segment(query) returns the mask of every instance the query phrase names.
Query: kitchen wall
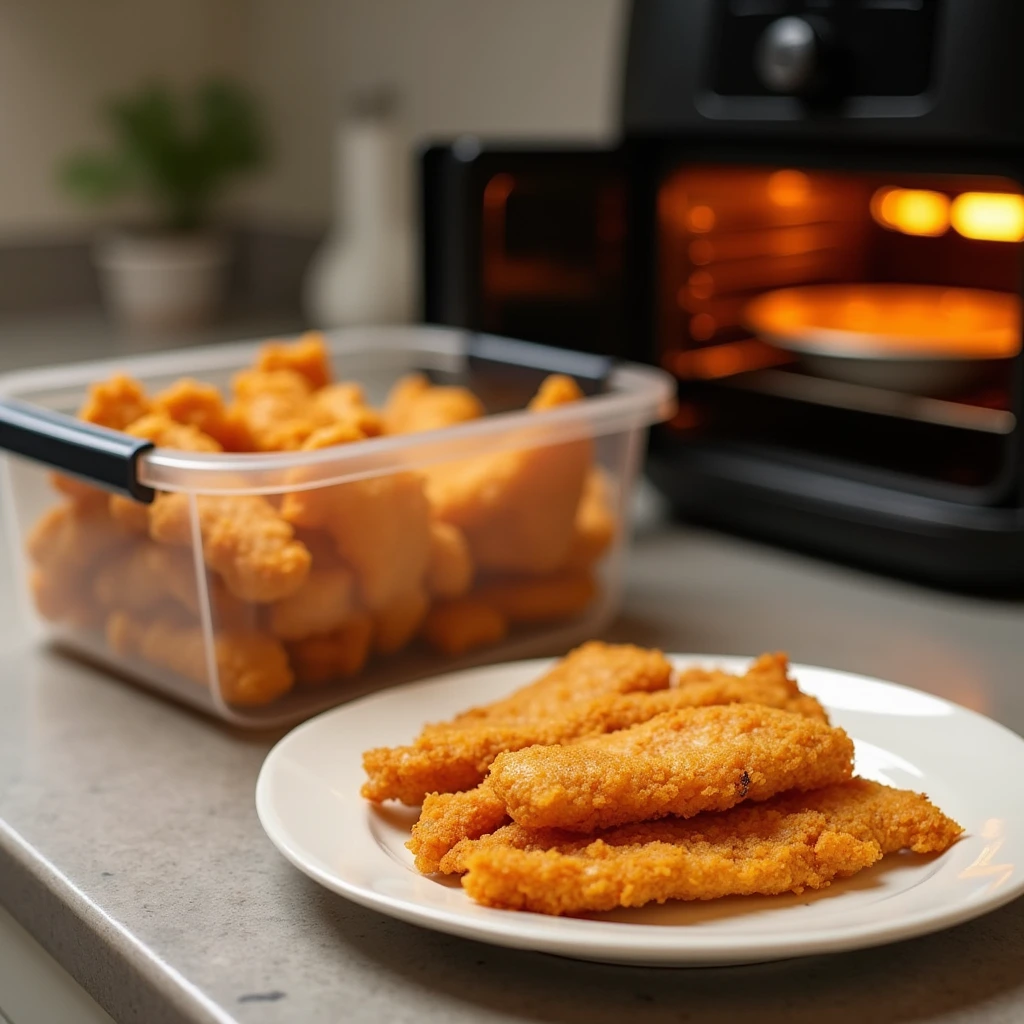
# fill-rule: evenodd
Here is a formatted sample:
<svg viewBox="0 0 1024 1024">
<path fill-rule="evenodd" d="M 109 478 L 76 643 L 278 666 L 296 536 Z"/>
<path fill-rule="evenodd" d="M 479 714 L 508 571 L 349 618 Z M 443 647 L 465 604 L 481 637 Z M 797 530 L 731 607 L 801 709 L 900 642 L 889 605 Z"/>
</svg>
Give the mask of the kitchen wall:
<svg viewBox="0 0 1024 1024">
<path fill-rule="evenodd" d="M 242 199 L 262 223 L 301 232 L 322 227 L 330 211 L 330 153 L 332 125 L 353 90 L 384 83 L 398 87 L 404 101 L 405 131 L 410 139 L 469 131 L 498 135 L 600 137 L 611 131 L 625 0 L 173 0 L 0 0 L 0 244 L 64 237 L 83 230 L 96 219 L 72 203 L 54 187 L 54 165 L 69 148 L 102 138 L 94 113 L 102 97 L 158 75 L 182 83 L 214 70 L 246 77 L 266 103 L 276 142 L 276 162 L 267 177 Z"/>
<path fill-rule="evenodd" d="M 612 131 L 618 85 L 618 68 L 624 29 L 625 0 L 295 0 L 252 0 L 250 66 L 253 83 L 265 98 L 278 139 L 276 167 L 253 195 L 261 218 L 298 225 L 321 223 L 330 207 L 330 148 L 332 128 L 352 91 L 385 83 L 399 88 L 404 105 L 404 129 L 410 140 L 472 132 L 496 136 L 602 138 Z"/>
<path fill-rule="evenodd" d="M 96 218 L 67 199 L 54 185 L 55 165 L 69 149 L 102 139 L 95 111 L 104 97 L 154 76 L 185 83 L 213 70 L 242 75 L 247 71 L 247 33 L 252 13 L 247 0 L 0 0 L 0 187 L 0 245 L 64 237 L 82 229 Z"/>
</svg>

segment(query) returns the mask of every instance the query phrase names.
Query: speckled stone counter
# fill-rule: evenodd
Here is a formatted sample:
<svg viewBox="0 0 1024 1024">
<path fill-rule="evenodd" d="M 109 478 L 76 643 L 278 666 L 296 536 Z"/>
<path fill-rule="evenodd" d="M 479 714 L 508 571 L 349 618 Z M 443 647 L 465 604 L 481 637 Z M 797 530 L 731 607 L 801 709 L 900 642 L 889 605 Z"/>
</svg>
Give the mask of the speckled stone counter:
<svg viewBox="0 0 1024 1024">
<path fill-rule="evenodd" d="M 1024 900 L 949 932 L 878 950 L 744 968 L 687 971 L 614 968 L 489 947 L 392 921 L 319 889 L 280 858 L 260 830 L 252 800 L 257 771 L 274 738 L 241 736 L 20 638 L 8 628 L 0 649 L 0 900 L 119 1022 L 323 1023 L 341 1021 L 431 1024 L 525 1021 L 619 1024 L 623 1021 L 800 1024 L 873 1021 L 1016 1024 L 1024 1020 Z M 783 646 L 797 660 L 871 674 L 923 688 L 984 711 L 1018 731 L 1024 730 L 1024 604 L 947 596 L 706 533 L 662 525 L 655 517 L 641 532 L 629 576 L 627 610 L 610 635 L 676 650 L 746 654 Z M 0 621 L 10 623 L 10 594 L 2 594 Z"/>
</svg>

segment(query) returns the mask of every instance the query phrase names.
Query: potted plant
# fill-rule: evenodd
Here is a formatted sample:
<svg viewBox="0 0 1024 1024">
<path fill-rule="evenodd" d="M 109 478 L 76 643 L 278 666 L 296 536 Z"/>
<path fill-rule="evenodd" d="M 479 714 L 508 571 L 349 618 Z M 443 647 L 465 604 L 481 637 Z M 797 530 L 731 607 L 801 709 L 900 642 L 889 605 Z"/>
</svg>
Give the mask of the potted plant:
<svg viewBox="0 0 1024 1024">
<path fill-rule="evenodd" d="M 229 82 L 213 80 L 201 84 L 190 96 L 177 95 L 164 85 L 154 84 L 105 104 L 103 113 L 113 138 L 108 150 L 74 153 L 60 168 L 60 179 L 72 194 L 93 206 L 134 194 L 150 205 L 154 216 L 145 225 L 103 233 L 97 241 L 96 258 L 105 294 L 115 314 L 133 327 L 148 329 L 187 328 L 210 320 L 221 300 L 228 253 L 226 239 L 212 227 L 211 216 L 215 202 L 230 182 L 263 166 L 267 150 L 263 127 L 255 101 L 245 90 Z"/>
</svg>

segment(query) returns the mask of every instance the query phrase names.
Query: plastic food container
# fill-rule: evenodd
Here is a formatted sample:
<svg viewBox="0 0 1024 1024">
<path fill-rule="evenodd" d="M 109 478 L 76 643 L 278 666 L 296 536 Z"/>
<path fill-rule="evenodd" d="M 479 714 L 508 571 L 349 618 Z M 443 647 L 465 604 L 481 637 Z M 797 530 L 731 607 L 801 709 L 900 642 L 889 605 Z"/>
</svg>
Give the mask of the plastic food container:
<svg viewBox="0 0 1024 1024">
<path fill-rule="evenodd" d="M 92 384 L 123 372 L 155 395 L 185 376 L 223 388 L 259 355 L 259 342 L 44 369 L 0 377 L 0 448 L 4 449 L 6 517 L 29 613 L 41 634 L 140 683 L 242 727 L 269 727 L 294 722 L 359 692 L 469 665 L 561 651 L 600 630 L 617 608 L 629 532 L 630 500 L 650 424 L 672 415 L 675 387 L 671 378 L 656 369 L 459 331 L 413 327 L 352 329 L 324 335 L 335 380 L 359 382 L 370 405 L 382 406 L 395 381 L 414 371 L 441 385 L 463 385 L 481 397 L 488 415 L 455 425 L 305 450 L 231 453 L 175 450 L 73 418 Z M 528 399 L 552 372 L 572 376 L 585 397 L 546 409 L 526 409 Z"/>
</svg>

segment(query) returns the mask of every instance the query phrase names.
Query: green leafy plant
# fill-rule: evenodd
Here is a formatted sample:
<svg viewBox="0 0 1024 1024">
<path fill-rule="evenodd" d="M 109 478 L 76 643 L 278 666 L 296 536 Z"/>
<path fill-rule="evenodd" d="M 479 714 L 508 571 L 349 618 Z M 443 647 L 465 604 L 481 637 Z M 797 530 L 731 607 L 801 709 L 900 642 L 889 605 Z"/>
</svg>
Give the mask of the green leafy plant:
<svg viewBox="0 0 1024 1024">
<path fill-rule="evenodd" d="M 175 95 L 165 84 L 150 84 L 132 95 L 110 100 L 102 110 L 113 136 L 113 144 L 108 150 L 75 153 L 61 166 L 59 176 L 68 191 L 85 202 L 98 205 L 133 192 L 144 195 L 156 208 L 161 229 L 180 232 L 198 230 L 208 223 L 212 205 L 229 181 L 262 167 L 268 155 L 265 134 L 257 103 L 245 90 L 229 82 L 210 79 L 188 96 Z"/>
</svg>

